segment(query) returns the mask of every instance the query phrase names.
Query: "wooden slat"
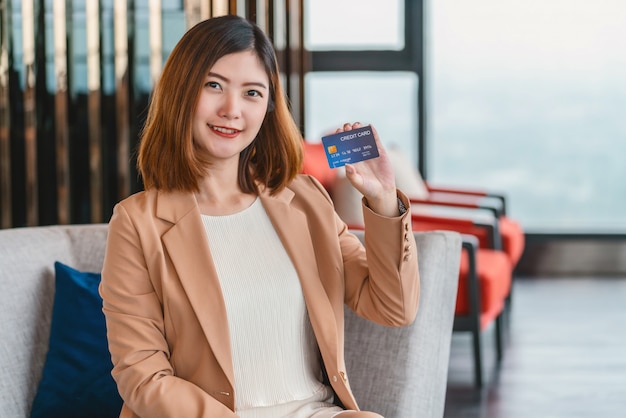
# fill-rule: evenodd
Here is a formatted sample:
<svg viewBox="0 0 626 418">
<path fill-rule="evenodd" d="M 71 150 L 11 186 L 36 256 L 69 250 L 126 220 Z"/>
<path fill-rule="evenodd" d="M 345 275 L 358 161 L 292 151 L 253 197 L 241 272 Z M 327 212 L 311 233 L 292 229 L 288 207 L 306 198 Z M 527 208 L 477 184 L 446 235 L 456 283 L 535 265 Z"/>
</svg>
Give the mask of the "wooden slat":
<svg viewBox="0 0 626 418">
<path fill-rule="evenodd" d="M 24 79 L 24 138 L 25 160 L 25 174 L 26 222 L 27 226 L 34 226 L 38 224 L 39 213 L 38 208 L 37 156 L 37 126 L 35 81 L 36 83 L 35 64 L 35 19 L 34 0 L 23 0 L 22 5 L 22 36 Z"/>
<path fill-rule="evenodd" d="M 211 0 L 201 0 L 200 19 L 201 20 L 205 20 L 211 17 L 212 15 L 212 4 Z"/>
<path fill-rule="evenodd" d="M 211 16 L 214 17 L 225 15 L 229 13 L 229 7 L 230 9 L 229 0 L 212 0 L 212 5 Z"/>
<path fill-rule="evenodd" d="M 67 43 L 66 10 L 64 1 L 53 2 L 54 56 L 54 72 L 56 81 L 55 104 L 56 167 L 57 185 L 57 202 L 58 224 L 70 224 L 70 177 L 69 146 L 68 102 Z"/>
<path fill-rule="evenodd" d="M 268 0 L 252 0 L 248 6 L 249 10 L 249 18 L 257 24 L 266 34 L 267 32 L 267 15 L 266 11 Z"/>
<path fill-rule="evenodd" d="M 135 34 L 131 25 L 137 0 L 116 0 L 105 2 L 99 0 L 44 2 L 33 0 L 16 1 L 0 0 L 0 228 L 56 222 L 60 224 L 106 221 L 104 212 L 111 199 L 122 199 L 141 186 L 131 161 L 136 139 L 148 100 L 142 83 L 135 84 Z M 282 74 L 289 95 L 297 99 L 295 110 L 301 107 L 301 94 L 291 90 L 301 85 L 302 75 L 297 55 L 287 42 L 289 30 L 301 30 L 301 0 L 187 0 L 180 3 L 180 9 L 185 8 L 186 25 L 190 26 L 209 17 L 230 13 L 244 16 L 257 22 L 273 39 L 278 33 Z M 152 0 L 145 5 L 149 10 L 149 63 L 137 62 L 139 66 L 149 65 L 152 85 L 159 79 L 164 60 L 163 43 L 162 0 Z M 102 37 L 110 33 L 114 40 L 114 86 L 107 83 L 111 76 L 103 66 L 110 53 Z M 113 7 L 113 31 L 101 25 Z M 298 16 L 297 27 L 289 29 L 288 20 L 294 21 L 293 12 Z M 103 106 L 115 108 L 115 114 L 104 112 Z M 54 58 L 52 67 L 45 63 L 46 57 Z M 85 77 L 87 81 L 86 104 L 83 87 Z M 54 81 L 49 87 L 43 84 L 53 77 Z M 76 8 L 79 13 L 75 17 L 71 8 Z M 88 158 L 88 173 L 84 164 Z M 39 38 L 48 34 L 50 39 Z M 86 43 L 86 56 L 82 55 Z"/>
<path fill-rule="evenodd" d="M 154 0 L 150 2 L 149 9 L 149 22 L 150 44 L 150 69 L 152 85 L 155 85 L 159 78 L 162 69 L 163 61 L 163 38 L 162 15 L 161 0 Z"/>
<path fill-rule="evenodd" d="M 257 1 L 259 0 L 251 0 L 247 2 L 247 6 L 245 12 L 245 17 L 252 21 L 257 22 L 257 5 L 258 7 Z"/>
<path fill-rule="evenodd" d="M 122 199 L 130 194 L 131 185 L 130 172 L 130 111 L 129 78 L 128 11 L 128 7 L 127 0 L 115 0 L 114 7 L 115 78 L 116 120 L 117 143 L 116 147 L 117 169 L 117 191 L 118 199 Z"/>
<path fill-rule="evenodd" d="M 188 0 L 184 2 L 185 26 L 188 29 L 192 27 L 201 21 L 201 0 Z M 205 0 L 204 3 L 210 3 L 206 0 Z"/>
<path fill-rule="evenodd" d="M 102 222 L 102 159 L 101 128 L 101 85 L 100 16 L 98 0 L 87 0 L 86 5 L 87 62 L 88 100 L 88 125 L 89 147 L 90 194 L 91 223 Z"/>
<path fill-rule="evenodd" d="M 257 18 L 258 20 L 263 19 L 264 23 L 262 27 L 267 35 L 269 36 L 272 41 L 274 41 L 275 33 L 275 0 L 265 0 L 265 12 L 264 16 Z M 275 48 L 277 46 L 274 44 Z"/>
<path fill-rule="evenodd" d="M 285 91 L 290 100 L 292 114 L 297 125 L 304 133 L 304 75 L 309 61 L 308 56 L 303 46 L 303 0 L 278 0 L 277 8 L 274 1 L 268 1 L 268 33 L 275 47 L 280 68 L 284 76 L 284 85 Z"/>
<path fill-rule="evenodd" d="M 288 93 L 290 101 L 292 105 L 292 114 L 296 123 L 304 133 L 304 64 L 305 62 L 303 32 L 304 21 L 303 14 L 303 0 L 287 0 L 287 24 L 288 44 L 286 50 L 288 52 L 289 66 L 289 88 Z"/>
<path fill-rule="evenodd" d="M 9 92 L 9 37 L 11 25 L 9 5 L 7 0 L 0 0 L 0 228 L 8 228 L 12 226 L 12 206 L 11 183 L 10 134 L 11 128 Z"/>
<path fill-rule="evenodd" d="M 286 26 L 286 0 L 268 0 L 267 6 L 269 8 L 266 32 L 272 42 L 276 52 L 278 62 L 280 69 L 283 74 L 287 73 L 287 69 L 288 61 L 285 53 L 287 42 L 285 30 Z M 285 76 L 283 86 L 286 92 L 288 92 L 289 87 L 287 78 Z"/>
</svg>

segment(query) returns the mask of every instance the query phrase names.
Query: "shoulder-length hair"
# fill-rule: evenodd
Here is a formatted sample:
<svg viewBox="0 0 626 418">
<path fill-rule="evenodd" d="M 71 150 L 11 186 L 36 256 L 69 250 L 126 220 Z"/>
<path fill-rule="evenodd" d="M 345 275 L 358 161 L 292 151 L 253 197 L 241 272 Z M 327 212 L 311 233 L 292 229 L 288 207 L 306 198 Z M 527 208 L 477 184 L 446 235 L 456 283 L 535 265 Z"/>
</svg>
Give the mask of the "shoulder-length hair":
<svg viewBox="0 0 626 418">
<path fill-rule="evenodd" d="M 197 24 L 184 34 L 169 56 L 153 93 L 145 124 L 141 132 L 137 164 L 146 189 L 154 188 L 169 191 L 198 191 L 200 179 L 206 175 L 210 167 L 209 162 L 195 146 L 192 135 L 192 120 L 207 73 L 221 57 L 229 54 L 247 51 L 254 51 L 262 63 L 268 75 L 270 93 L 266 115 L 256 138 L 240 155 L 238 179 L 240 188 L 246 193 L 257 192 L 259 184 L 274 193 L 284 188 L 301 170 L 303 157 L 302 136 L 291 115 L 281 84 L 276 56 L 271 42 L 259 27 L 239 16 L 229 15 L 206 20 Z"/>
</svg>

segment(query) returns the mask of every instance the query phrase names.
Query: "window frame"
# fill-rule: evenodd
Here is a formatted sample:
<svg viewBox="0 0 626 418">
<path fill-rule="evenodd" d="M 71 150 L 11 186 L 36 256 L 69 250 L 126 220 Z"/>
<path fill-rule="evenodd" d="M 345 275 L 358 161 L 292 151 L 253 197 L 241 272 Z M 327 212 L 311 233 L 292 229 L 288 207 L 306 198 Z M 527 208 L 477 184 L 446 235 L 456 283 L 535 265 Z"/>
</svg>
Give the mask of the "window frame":
<svg viewBox="0 0 626 418">
<path fill-rule="evenodd" d="M 339 50 L 307 51 L 312 60 L 306 72 L 339 72 L 362 71 L 379 72 L 402 71 L 415 73 L 418 79 L 417 108 L 416 118 L 417 122 L 417 154 L 418 169 L 426 180 L 427 167 L 426 154 L 426 124 L 424 62 L 424 0 L 404 0 L 404 49 L 395 51 L 389 50 Z"/>
</svg>

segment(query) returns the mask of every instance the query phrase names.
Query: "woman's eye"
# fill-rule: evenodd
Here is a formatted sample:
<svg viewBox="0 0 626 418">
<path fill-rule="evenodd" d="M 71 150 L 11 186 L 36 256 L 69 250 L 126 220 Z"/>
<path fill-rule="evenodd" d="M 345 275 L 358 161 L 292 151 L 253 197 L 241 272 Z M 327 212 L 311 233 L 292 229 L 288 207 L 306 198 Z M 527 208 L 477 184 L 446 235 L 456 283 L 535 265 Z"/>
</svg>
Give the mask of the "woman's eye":
<svg viewBox="0 0 626 418">
<path fill-rule="evenodd" d="M 216 89 L 220 89 L 221 87 L 218 82 L 212 81 L 208 81 L 205 85 L 205 86 Z"/>
<path fill-rule="evenodd" d="M 255 90 L 248 90 L 246 94 L 247 96 L 256 97 L 262 97 L 262 95 L 259 91 Z"/>
</svg>

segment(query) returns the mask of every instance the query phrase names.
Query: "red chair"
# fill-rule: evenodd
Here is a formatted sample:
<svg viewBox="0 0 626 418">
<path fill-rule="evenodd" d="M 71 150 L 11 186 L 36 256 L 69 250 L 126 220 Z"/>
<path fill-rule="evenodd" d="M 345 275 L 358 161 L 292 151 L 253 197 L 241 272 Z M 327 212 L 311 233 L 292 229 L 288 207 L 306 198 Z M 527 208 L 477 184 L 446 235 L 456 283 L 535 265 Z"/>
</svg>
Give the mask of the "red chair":
<svg viewBox="0 0 626 418">
<path fill-rule="evenodd" d="M 426 205 L 452 207 L 466 209 L 484 210 L 489 212 L 498 220 L 499 236 L 499 242 L 490 242 L 490 238 L 483 228 L 470 226 L 463 232 L 478 237 L 480 246 L 488 248 L 500 246 L 508 256 L 513 266 L 516 266 L 523 252 L 525 245 L 525 237 L 524 232 L 519 223 L 506 215 L 506 199 L 504 195 L 475 189 L 468 189 L 433 187 L 428 182 L 424 182 L 428 194 L 424 197 L 411 198 L 412 202 Z"/>
<path fill-rule="evenodd" d="M 511 292 L 513 275 L 513 268 L 507 255 L 500 250 L 485 248 L 480 247 L 478 238 L 472 235 L 463 234 L 463 246 L 461 257 L 454 324 L 454 332 L 470 332 L 472 336 L 475 382 L 476 387 L 483 387 L 483 365 L 482 334 L 491 324 L 495 324 L 495 331 L 496 359 L 499 363 L 503 356 L 504 336 L 504 330 Z M 436 229 L 452 230 L 457 231 L 473 225 L 473 221 L 457 219 L 449 219 L 417 214 L 412 216 L 413 231 L 426 231 Z M 497 230 L 488 225 L 484 225 L 485 235 L 492 235 L 497 234 Z"/>
<path fill-rule="evenodd" d="M 424 215 L 419 222 L 424 229 L 449 229 L 464 234 L 476 236 L 481 249 L 489 249 L 502 250 L 508 257 L 513 271 L 522 255 L 525 245 L 525 234 L 519 223 L 506 215 L 506 199 L 504 195 L 481 190 L 464 188 L 436 187 L 423 180 L 418 170 L 407 160 L 403 154 L 391 149 L 388 153 L 393 162 L 398 187 L 402 190 L 406 189 L 414 207 L 413 216 Z M 505 301 L 506 314 L 510 315 L 512 300 L 512 294 L 513 286 L 511 285 Z M 431 216 L 444 213 L 434 220 Z"/>
<path fill-rule="evenodd" d="M 303 173 L 311 175 L 317 179 L 326 189 L 328 191 L 330 191 L 337 176 L 337 170 L 331 169 L 328 165 L 326 155 L 322 143 L 313 143 L 305 141 L 303 144 L 304 148 Z"/>
<path fill-rule="evenodd" d="M 525 247 L 525 236 L 521 225 L 515 220 L 507 216 L 506 199 L 504 195 L 482 190 L 466 188 L 437 187 L 428 182 L 423 180 L 419 172 L 400 151 L 392 148 L 387 151 L 393 163 L 398 187 L 406 193 L 414 204 L 418 204 L 420 209 L 413 212 L 417 213 L 436 214 L 443 209 L 446 213 L 445 218 L 478 219 L 477 225 L 468 224 L 461 226 L 457 225 L 459 232 L 476 236 L 481 248 L 500 248 L 508 255 L 513 267 L 517 265 Z M 497 220 L 499 234 L 494 237 L 482 226 L 480 220 L 486 216 Z M 457 214 L 452 213 L 458 208 Z"/>
<path fill-rule="evenodd" d="M 510 293 L 512 277 L 512 265 L 507 255 L 500 250 L 481 247 L 477 236 L 466 234 L 464 238 L 454 323 L 454 331 L 472 332 L 474 359 L 475 383 L 479 388 L 483 383 L 483 360 L 481 338 L 482 331 L 495 322 L 497 359 L 501 360 L 503 349 L 503 317 L 507 297 Z M 304 173 L 314 176 L 323 184 L 333 199 L 338 213 L 352 229 L 363 229 L 360 199 L 360 194 L 349 185 L 345 177 L 337 174 L 337 170 L 330 169 L 321 143 L 305 143 Z M 469 220 L 449 218 L 413 213 L 413 231 L 425 231 L 437 229 L 452 230 L 461 230 L 479 228 L 485 239 L 496 240 L 499 233 L 497 223 L 490 225 L 482 225 Z M 397 177 L 403 174 L 396 172 Z M 399 185 L 400 190 L 406 191 Z"/>
</svg>

